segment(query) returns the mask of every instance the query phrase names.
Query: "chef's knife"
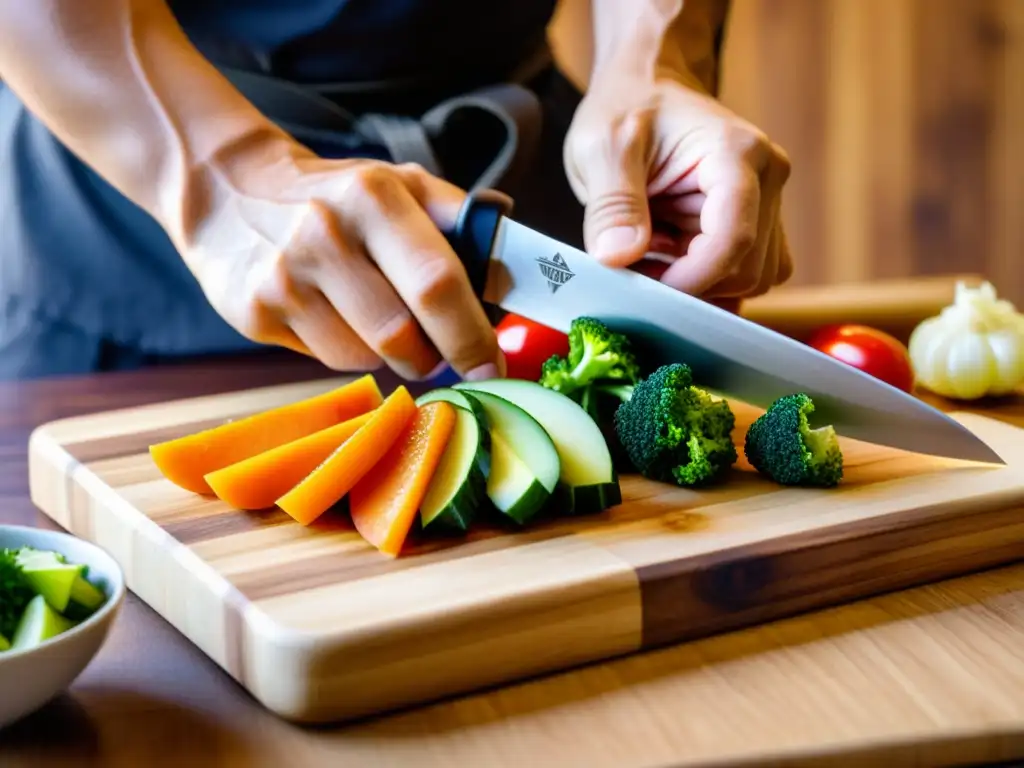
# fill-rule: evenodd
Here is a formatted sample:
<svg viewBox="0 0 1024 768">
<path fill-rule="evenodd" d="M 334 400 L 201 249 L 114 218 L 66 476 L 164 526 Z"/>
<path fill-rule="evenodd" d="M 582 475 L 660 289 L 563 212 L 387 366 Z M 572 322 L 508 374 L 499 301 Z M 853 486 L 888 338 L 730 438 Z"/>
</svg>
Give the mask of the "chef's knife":
<svg viewBox="0 0 1024 768">
<path fill-rule="evenodd" d="M 764 409 L 779 397 L 796 392 L 807 392 L 816 404 L 813 421 L 833 424 L 839 435 L 915 452 L 963 460 L 1005 463 L 988 445 L 954 419 L 922 401 L 882 381 L 799 342 L 631 270 L 606 267 L 583 252 L 511 220 L 512 199 L 492 190 L 475 190 L 466 199 L 453 231 L 447 234 L 481 300 L 566 333 L 573 318 L 586 315 L 601 320 L 614 330 L 628 334 L 647 368 L 676 361 L 688 364 L 700 386 Z"/>
</svg>

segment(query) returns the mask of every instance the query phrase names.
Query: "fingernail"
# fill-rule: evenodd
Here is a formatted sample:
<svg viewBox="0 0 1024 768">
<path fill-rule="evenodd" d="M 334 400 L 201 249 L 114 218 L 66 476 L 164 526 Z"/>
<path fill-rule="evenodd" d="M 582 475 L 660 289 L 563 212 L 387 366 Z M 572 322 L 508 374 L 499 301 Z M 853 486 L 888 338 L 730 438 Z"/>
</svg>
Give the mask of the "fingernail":
<svg viewBox="0 0 1024 768">
<path fill-rule="evenodd" d="M 466 373 L 464 378 L 469 381 L 478 381 L 496 378 L 498 377 L 498 366 L 492 363 L 487 363 L 476 368 Z"/>
<path fill-rule="evenodd" d="M 623 251 L 633 248 L 639 239 L 639 230 L 633 227 L 625 226 L 618 226 L 603 231 L 597 238 L 595 249 L 595 255 L 599 260 L 603 260 L 620 255 Z"/>
</svg>

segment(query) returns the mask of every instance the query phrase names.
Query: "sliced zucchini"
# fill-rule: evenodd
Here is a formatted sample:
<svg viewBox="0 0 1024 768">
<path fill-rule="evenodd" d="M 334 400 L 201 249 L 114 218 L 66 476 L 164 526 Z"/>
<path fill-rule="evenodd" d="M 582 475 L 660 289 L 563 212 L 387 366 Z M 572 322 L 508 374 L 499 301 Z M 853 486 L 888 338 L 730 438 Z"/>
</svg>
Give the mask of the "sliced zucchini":
<svg viewBox="0 0 1024 768">
<path fill-rule="evenodd" d="M 486 417 L 491 443 L 491 465 L 487 483 L 487 497 L 498 511 L 519 524 L 525 524 L 543 508 L 557 486 L 560 468 L 558 454 L 554 444 L 540 424 L 523 409 L 500 397 L 487 392 L 466 390 L 465 394 L 479 403 Z"/>
<path fill-rule="evenodd" d="M 90 616 L 103 605 L 106 600 L 106 594 L 86 578 L 88 572 L 86 568 L 76 579 L 72 585 L 70 598 L 64 615 L 73 620 L 81 620 Z"/>
<path fill-rule="evenodd" d="M 517 406 L 534 418 L 548 435 L 555 446 L 559 459 L 559 492 L 556 497 L 560 513 L 587 514 L 599 512 L 622 502 L 621 490 L 609 448 L 599 427 L 580 405 L 566 396 L 528 380 L 512 379 L 493 379 L 488 381 L 458 382 L 454 387 L 475 397 L 483 393 L 498 397 Z M 518 453 L 520 445 L 513 443 Z"/>
<path fill-rule="evenodd" d="M 490 467 L 490 458 L 484 447 L 484 438 L 487 434 L 482 422 L 470 408 L 464 408 L 449 400 L 455 407 L 456 421 L 450 438 L 421 504 L 420 515 L 422 528 L 445 528 L 466 532 L 487 499 L 486 485 Z M 468 400 L 461 393 L 451 392 L 461 399 Z"/>
<path fill-rule="evenodd" d="M 501 512 L 519 524 L 525 524 L 544 508 L 550 497 L 551 493 L 538 479 L 536 475 L 509 445 L 501 434 L 497 433 L 492 436 L 492 472 L 487 485 L 487 495 L 492 504 Z"/>
<path fill-rule="evenodd" d="M 42 595 L 52 609 L 70 618 L 79 619 L 87 617 L 102 605 L 106 598 L 105 594 L 87 579 L 88 569 L 84 564 L 71 564 L 60 554 L 52 551 L 24 548 L 17 554 L 17 562 L 30 585 L 37 594 Z"/>
<path fill-rule="evenodd" d="M 444 401 L 461 408 L 471 411 L 478 420 L 482 428 L 482 438 L 484 442 L 483 446 L 485 450 L 489 449 L 490 436 L 487 430 L 487 421 L 483 407 L 479 402 L 454 389 L 446 387 L 442 387 L 428 391 L 416 398 L 416 405 L 421 405 L 432 402 Z"/>
<path fill-rule="evenodd" d="M 76 622 L 63 616 L 51 607 L 42 594 L 38 594 L 30 601 L 23 612 L 11 643 L 11 650 L 19 650 L 34 647 L 73 628 Z"/>
</svg>

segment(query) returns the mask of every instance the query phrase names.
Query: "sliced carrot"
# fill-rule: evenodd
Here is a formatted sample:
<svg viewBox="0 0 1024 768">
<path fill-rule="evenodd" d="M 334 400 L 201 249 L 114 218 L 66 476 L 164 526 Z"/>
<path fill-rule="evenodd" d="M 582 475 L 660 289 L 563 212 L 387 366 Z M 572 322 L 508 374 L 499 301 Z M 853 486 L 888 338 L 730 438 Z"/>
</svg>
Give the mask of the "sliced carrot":
<svg viewBox="0 0 1024 768">
<path fill-rule="evenodd" d="M 383 397 L 373 376 L 368 374 L 328 392 L 182 437 L 150 446 L 150 453 L 159 470 L 168 480 L 185 489 L 199 494 L 212 494 L 212 490 L 204 478 L 210 473 L 375 409 L 382 403 Z"/>
<path fill-rule="evenodd" d="M 300 482 L 370 419 L 374 414 L 370 411 L 338 424 L 269 450 L 206 475 L 205 480 L 218 498 L 238 509 L 263 509 L 273 506 L 276 500 Z"/>
<path fill-rule="evenodd" d="M 370 419 L 307 476 L 276 501 L 277 505 L 301 524 L 308 525 L 343 498 L 351 489 L 387 452 L 417 412 L 416 404 L 406 388 L 400 385 L 372 414 Z"/>
<path fill-rule="evenodd" d="M 353 488 L 350 495 L 350 515 L 356 530 L 369 542 L 386 555 L 397 556 L 404 543 L 454 427 L 456 412 L 452 405 L 442 400 L 419 407 L 415 416 L 387 453 Z"/>
</svg>

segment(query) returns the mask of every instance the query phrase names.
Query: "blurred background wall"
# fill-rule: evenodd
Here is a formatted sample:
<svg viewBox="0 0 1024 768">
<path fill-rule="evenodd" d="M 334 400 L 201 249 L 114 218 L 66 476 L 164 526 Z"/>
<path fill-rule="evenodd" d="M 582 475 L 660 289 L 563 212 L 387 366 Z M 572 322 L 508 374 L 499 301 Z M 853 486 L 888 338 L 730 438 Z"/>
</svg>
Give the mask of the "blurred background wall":
<svg viewBox="0 0 1024 768">
<path fill-rule="evenodd" d="M 797 265 L 793 284 L 821 284 L 955 272 L 977 272 L 993 280 L 1000 292 L 1024 306 L 1024 0 L 734 0 L 724 59 L 723 101 L 764 130 L 791 155 L 794 169 L 784 196 L 784 217 Z M 584 85 L 591 51 L 586 27 L 590 0 L 564 0 L 551 32 L 556 51 L 572 79 Z"/>
</svg>

